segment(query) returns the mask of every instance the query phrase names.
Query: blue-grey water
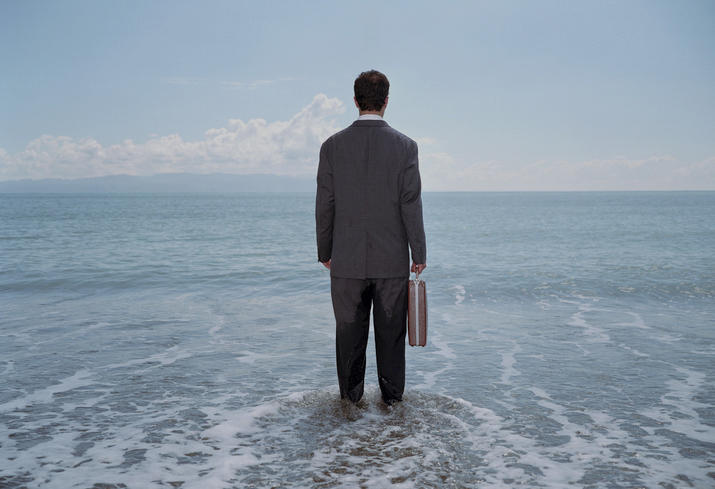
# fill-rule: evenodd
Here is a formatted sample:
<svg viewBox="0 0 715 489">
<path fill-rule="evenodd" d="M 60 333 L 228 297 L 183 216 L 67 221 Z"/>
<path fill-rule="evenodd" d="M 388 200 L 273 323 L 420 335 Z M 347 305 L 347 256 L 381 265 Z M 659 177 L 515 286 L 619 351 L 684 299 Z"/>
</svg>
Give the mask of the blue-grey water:
<svg viewBox="0 0 715 489">
<path fill-rule="evenodd" d="M 379 401 L 371 337 L 365 400 L 353 408 L 339 402 L 334 359 L 334 326 L 327 270 L 316 261 L 313 194 L 153 195 L 0 195 L 0 488 L 385 488 L 702 488 L 715 486 L 715 192 L 625 193 L 425 193 L 423 197 L 428 249 L 427 283 L 430 327 L 426 349 L 407 348 L 407 385 L 404 403 L 388 408 Z"/>
</svg>

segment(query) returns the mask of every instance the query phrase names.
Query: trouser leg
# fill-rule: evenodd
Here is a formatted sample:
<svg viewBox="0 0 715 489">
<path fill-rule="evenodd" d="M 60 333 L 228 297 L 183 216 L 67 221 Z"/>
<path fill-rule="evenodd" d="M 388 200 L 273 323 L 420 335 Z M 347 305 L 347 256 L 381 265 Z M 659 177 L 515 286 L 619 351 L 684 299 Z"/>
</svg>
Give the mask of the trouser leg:
<svg viewBox="0 0 715 489">
<path fill-rule="evenodd" d="M 335 277 L 331 277 L 331 294 L 336 322 L 336 357 L 337 369 L 341 398 L 347 398 L 353 402 L 359 401 L 364 391 L 364 380 L 366 360 L 366 348 L 368 340 L 370 311 L 372 299 L 373 286 L 366 280 Z"/>
<path fill-rule="evenodd" d="M 373 306 L 373 320 L 375 332 L 375 338 L 378 378 L 383 400 L 387 403 L 401 400 L 405 383 L 405 342 L 407 315 L 408 278 L 375 279 L 376 290 Z"/>
</svg>

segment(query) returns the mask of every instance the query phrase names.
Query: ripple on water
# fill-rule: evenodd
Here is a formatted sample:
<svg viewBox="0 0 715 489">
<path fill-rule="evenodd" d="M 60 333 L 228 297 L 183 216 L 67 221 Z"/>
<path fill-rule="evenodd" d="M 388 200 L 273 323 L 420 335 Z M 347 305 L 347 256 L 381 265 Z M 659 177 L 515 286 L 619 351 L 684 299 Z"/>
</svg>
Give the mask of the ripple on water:
<svg viewBox="0 0 715 489">
<path fill-rule="evenodd" d="M 117 409 L 100 415 L 98 408 L 108 404 L 100 397 L 93 409 L 46 413 L 15 410 L 4 415 L 9 437 L 1 443 L 7 455 L 0 477 L 0 488 L 39 487 L 57 488 L 118 487 L 209 489 L 244 487 L 347 488 L 417 487 L 422 488 L 512 487 L 567 488 L 582 485 L 590 487 L 653 487 L 684 478 L 698 484 L 708 481 L 708 468 L 696 459 L 681 459 L 678 465 L 664 464 L 662 458 L 675 459 L 677 450 L 660 432 L 670 419 L 665 411 L 652 412 L 653 429 L 641 422 L 626 424 L 594 409 L 577 412 L 555 400 L 544 390 L 532 388 L 534 409 L 512 407 L 498 413 L 461 399 L 412 389 L 407 392 L 402 403 L 389 407 L 381 402 L 377 386 L 368 386 L 363 400 L 356 405 L 341 401 L 334 388 L 301 392 L 232 410 L 230 396 L 201 407 L 178 397 L 123 416 Z M 684 404 L 703 381 L 703 377 L 681 368 L 685 384 L 671 382 L 672 391 Z M 694 415 L 702 405 L 692 402 L 684 413 Z M 670 429 L 683 429 L 689 426 L 684 421 Z M 691 446 L 706 449 L 711 444 L 702 443 Z"/>
<path fill-rule="evenodd" d="M 294 394 L 285 400 L 272 402 L 236 414 L 204 432 L 204 437 L 221 442 L 215 448 L 222 452 L 223 462 L 214 463 L 216 469 L 208 478 L 217 482 L 226 467 L 231 465 L 233 475 L 223 481 L 255 487 L 271 487 L 289 480 L 297 487 L 397 487 L 403 484 L 413 488 L 416 483 L 423 487 L 469 487 L 480 479 L 476 472 L 486 464 L 467 432 L 496 418 L 480 419 L 472 406 L 464 401 L 437 395 L 410 391 L 402 403 L 389 407 L 380 402 L 377 388 L 369 388 L 364 399 L 356 405 L 341 401 L 332 391 L 316 391 Z M 231 444 L 222 443 L 233 439 Z"/>
</svg>

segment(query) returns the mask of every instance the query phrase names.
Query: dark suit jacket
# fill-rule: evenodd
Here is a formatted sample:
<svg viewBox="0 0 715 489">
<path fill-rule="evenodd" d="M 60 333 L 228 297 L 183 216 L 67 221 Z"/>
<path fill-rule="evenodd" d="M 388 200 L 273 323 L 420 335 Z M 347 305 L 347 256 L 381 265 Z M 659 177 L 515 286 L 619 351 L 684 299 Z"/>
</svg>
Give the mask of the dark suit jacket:
<svg viewBox="0 0 715 489">
<path fill-rule="evenodd" d="M 321 146 L 317 180 L 316 205 L 315 213 L 318 254 L 318 261 L 325 262 L 331 258 L 330 277 L 368 278 L 408 277 L 410 272 L 408 244 L 414 262 L 420 264 L 426 263 L 426 245 L 422 214 L 421 183 L 418 165 L 418 150 L 416 142 L 391 127 L 383 120 L 359 120 L 327 139 Z"/>
</svg>

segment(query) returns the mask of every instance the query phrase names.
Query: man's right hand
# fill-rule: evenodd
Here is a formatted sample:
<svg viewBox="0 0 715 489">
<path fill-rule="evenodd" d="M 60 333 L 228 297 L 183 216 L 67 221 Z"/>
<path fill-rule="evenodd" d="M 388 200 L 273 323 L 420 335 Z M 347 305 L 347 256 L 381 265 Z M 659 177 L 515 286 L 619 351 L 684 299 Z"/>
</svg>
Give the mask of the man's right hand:
<svg viewBox="0 0 715 489">
<path fill-rule="evenodd" d="M 424 264 L 415 264 L 413 261 L 411 268 L 411 272 L 418 273 L 416 274 L 422 273 L 422 272 L 426 267 L 428 265 Z"/>
</svg>

